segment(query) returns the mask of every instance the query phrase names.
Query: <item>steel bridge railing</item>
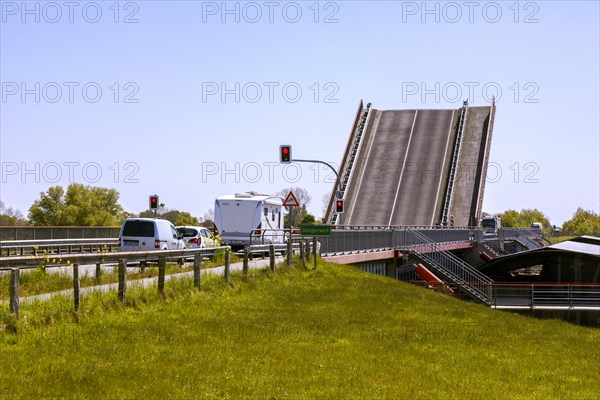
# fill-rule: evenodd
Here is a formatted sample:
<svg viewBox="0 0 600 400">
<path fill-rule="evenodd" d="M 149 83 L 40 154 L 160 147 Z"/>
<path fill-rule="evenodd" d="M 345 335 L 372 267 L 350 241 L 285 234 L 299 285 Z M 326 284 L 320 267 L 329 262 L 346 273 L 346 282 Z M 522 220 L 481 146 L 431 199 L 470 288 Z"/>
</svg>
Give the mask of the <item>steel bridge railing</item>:
<svg viewBox="0 0 600 400">
<path fill-rule="evenodd" d="M 580 283 L 524 283 L 520 284 L 510 283 L 494 283 L 489 285 L 492 289 L 493 302 L 491 306 L 495 308 L 536 309 L 581 309 L 600 310 L 600 284 Z"/>
<path fill-rule="evenodd" d="M 425 262 L 433 269 L 440 274 L 457 285 L 468 293 L 474 298 L 488 305 L 492 305 L 492 291 L 490 285 L 494 281 L 489 278 L 468 264 L 451 253 L 440 249 L 438 243 L 434 242 L 422 233 L 414 229 L 408 228 L 404 230 L 406 237 L 406 250 L 413 250 L 413 255 Z"/>
<path fill-rule="evenodd" d="M 326 236 L 319 238 L 322 254 L 327 255 L 386 250 L 406 247 L 411 244 L 411 237 L 407 237 L 403 232 L 407 229 L 416 229 L 433 242 L 442 243 L 452 243 L 467 242 L 475 240 L 480 240 L 483 234 L 481 229 L 470 227 L 462 227 L 452 228 L 439 226 L 413 226 L 409 227 L 405 226 L 333 226 L 330 236 Z"/>
<path fill-rule="evenodd" d="M 46 253 L 55 254 L 72 253 L 77 252 L 116 251 L 118 250 L 118 238 L 108 238 L 104 239 L 100 238 L 86 239 L 79 239 L 60 239 L 38 240 L 22 240 L 0 241 L 0 257 L 33 255 Z"/>
</svg>

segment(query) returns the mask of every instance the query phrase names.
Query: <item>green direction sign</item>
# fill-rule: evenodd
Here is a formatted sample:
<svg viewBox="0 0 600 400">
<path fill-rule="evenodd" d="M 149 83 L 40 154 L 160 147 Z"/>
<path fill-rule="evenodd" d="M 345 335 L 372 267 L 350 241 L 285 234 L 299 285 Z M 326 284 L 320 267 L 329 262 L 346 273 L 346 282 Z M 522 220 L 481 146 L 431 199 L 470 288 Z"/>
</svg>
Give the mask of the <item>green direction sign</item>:
<svg viewBox="0 0 600 400">
<path fill-rule="evenodd" d="M 331 226 L 327 225 L 305 225 L 301 226 L 301 235 L 306 236 L 327 236 L 331 235 Z"/>
</svg>

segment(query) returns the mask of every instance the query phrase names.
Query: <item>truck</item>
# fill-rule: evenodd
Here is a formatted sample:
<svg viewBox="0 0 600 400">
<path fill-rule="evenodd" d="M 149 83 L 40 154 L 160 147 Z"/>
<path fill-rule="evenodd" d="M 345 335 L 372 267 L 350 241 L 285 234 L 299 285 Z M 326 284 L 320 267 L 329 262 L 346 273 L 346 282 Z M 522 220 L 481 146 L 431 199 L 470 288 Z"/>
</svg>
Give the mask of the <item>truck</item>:
<svg viewBox="0 0 600 400">
<path fill-rule="evenodd" d="M 282 244 L 286 242 L 284 231 L 284 217 L 287 213 L 281 197 L 250 192 L 219 196 L 215 201 L 214 217 L 215 235 L 219 235 L 222 241 L 231 246 L 233 250 L 238 250 L 249 244 Z"/>
<path fill-rule="evenodd" d="M 486 216 L 481 218 L 481 225 L 485 234 L 492 234 L 496 233 L 499 228 L 501 228 L 501 218 L 496 216 Z"/>
</svg>

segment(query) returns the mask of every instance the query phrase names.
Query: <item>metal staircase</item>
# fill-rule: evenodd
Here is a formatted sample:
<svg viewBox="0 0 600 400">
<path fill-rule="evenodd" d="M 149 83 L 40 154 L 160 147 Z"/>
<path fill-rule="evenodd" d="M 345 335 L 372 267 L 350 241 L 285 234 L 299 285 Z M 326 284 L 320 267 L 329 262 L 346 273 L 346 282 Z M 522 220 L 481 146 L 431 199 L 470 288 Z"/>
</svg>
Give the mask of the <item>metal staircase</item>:
<svg viewBox="0 0 600 400">
<path fill-rule="evenodd" d="M 442 215 L 442 225 L 446 226 L 448 223 L 450 209 L 453 191 L 456 175 L 460 153 L 460 151 L 466 118 L 467 117 L 468 101 L 464 101 L 460 117 L 454 149 L 452 156 L 452 160 L 451 165 L 447 188 L 444 200 L 444 205 Z"/>
<path fill-rule="evenodd" d="M 479 243 L 483 249 L 488 252 L 492 254 L 494 258 L 500 257 L 506 254 L 506 252 L 502 250 L 499 246 L 495 246 L 489 243 L 483 242 Z"/>
<path fill-rule="evenodd" d="M 340 177 L 341 181 L 341 187 L 338 194 L 339 198 L 344 198 L 346 188 L 350 178 L 354 164 L 361 142 L 367 121 L 371 106 L 369 102 L 363 110 L 360 121 L 356 128 L 354 135 L 352 146 L 350 149 L 347 161 L 344 166 L 343 173 Z M 334 225 L 336 224 L 338 215 L 333 211 L 330 223 Z"/>
<path fill-rule="evenodd" d="M 492 286 L 493 280 L 483 274 L 471 266 L 448 251 L 440 250 L 437 243 L 433 241 L 414 228 L 406 228 L 404 241 L 406 250 L 411 252 L 414 257 L 425 263 L 435 272 L 440 275 L 445 279 L 454 283 L 463 290 L 476 301 L 489 305 L 492 305 Z"/>
</svg>

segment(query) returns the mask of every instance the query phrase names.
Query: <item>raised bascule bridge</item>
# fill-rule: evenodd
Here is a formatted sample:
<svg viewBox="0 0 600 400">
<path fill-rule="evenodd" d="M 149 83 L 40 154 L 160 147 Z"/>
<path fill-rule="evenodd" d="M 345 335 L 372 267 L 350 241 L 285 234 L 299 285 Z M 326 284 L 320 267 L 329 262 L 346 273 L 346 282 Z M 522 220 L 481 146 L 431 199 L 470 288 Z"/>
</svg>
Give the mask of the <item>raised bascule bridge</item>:
<svg viewBox="0 0 600 400">
<path fill-rule="evenodd" d="M 361 101 L 359 105 L 339 171 L 341 182 L 341 196 L 345 201 L 345 213 L 339 216 L 333 212 L 333 203 L 336 193 L 332 193 L 326 216 L 327 222 L 336 225 L 374 225 L 431 226 L 436 225 L 477 226 L 480 218 L 495 112 L 495 103 L 482 107 L 471 107 L 465 102 L 461 109 L 446 109 L 377 110 Z"/>
</svg>

